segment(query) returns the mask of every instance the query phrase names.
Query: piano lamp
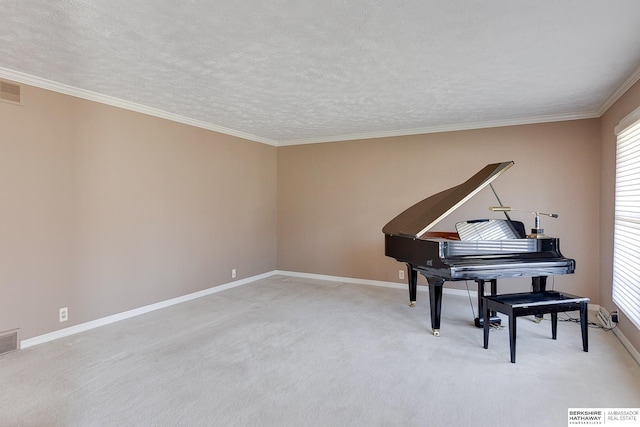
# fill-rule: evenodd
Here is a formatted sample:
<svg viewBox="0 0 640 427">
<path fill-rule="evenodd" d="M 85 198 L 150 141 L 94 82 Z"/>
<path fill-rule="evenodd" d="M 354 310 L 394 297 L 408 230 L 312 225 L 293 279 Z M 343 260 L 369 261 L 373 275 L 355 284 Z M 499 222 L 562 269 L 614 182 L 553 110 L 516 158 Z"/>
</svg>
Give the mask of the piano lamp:
<svg viewBox="0 0 640 427">
<path fill-rule="evenodd" d="M 502 206 L 494 206 L 489 208 L 489 210 L 495 212 L 509 212 L 513 211 L 530 213 L 535 216 L 534 223 L 534 228 L 531 229 L 531 234 L 527 234 L 527 238 L 546 238 L 549 237 L 545 235 L 543 230 L 540 225 L 540 215 L 548 216 L 552 218 L 558 218 L 558 214 L 538 212 L 534 212 L 516 209 L 510 207 Z"/>
</svg>

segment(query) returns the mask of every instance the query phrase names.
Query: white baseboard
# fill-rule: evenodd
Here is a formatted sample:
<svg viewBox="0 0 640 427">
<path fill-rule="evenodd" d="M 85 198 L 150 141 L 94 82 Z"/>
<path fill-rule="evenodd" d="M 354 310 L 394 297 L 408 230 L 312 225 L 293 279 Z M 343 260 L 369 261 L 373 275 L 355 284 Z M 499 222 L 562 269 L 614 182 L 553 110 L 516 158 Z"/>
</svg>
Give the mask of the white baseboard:
<svg viewBox="0 0 640 427">
<path fill-rule="evenodd" d="M 408 292 L 408 283 L 389 282 L 366 279 L 361 279 L 317 274 L 296 272 L 279 270 L 275 270 L 275 274 L 285 275 L 293 277 L 308 278 L 320 280 L 368 285 L 392 288 L 397 289 L 406 289 Z M 473 290 L 452 289 L 444 287 L 443 293 L 447 293 L 463 295 L 468 295 L 469 292 L 472 296 L 477 296 L 477 292 Z M 424 292 L 428 291 L 428 287 L 422 286 L 418 286 L 417 290 L 420 292 L 424 291 Z"/>
<path fill-rule="evenodd" d="M 316 274 L 279 270 L 269 272 L 217 286 L 175 298 L 91 321 L 20 341 L 20 348 L 22 349 L 92 329 L 177 304 L 247 284 L 276 275 L 280 275 L 346 283 L 360 284 L 398 289 L 408 289 L 408 285 L 404 283 L 391 282 Z M 636 361 L 640 364 L 640 354 L 623 334 L 616 328 L 613 332 Z M 477 296 L 477 291 L 473 290 L 452 289 L 444 287 L 443 293 Z M 596 304 L 589 304 L 589 311 L 598 310 L 600 306 Z M 428 287 L 418 286 L 418 292 L 428 291 Z"/>
<path fill-rule="evenodd" d="M 285 275 L 294 277 L 309 278 L 321 280 L 361 284 L 393 288 L 398 289 L 407 289 L 409 285 L 393 282 L 389 282 L 333 276 L 329 276 L 325 275 L 276 270 L 275 274 Z M 617 327 L 613 332 L 618 338 L 627 350 L 640 366 L 640 353 L 622 333 Z M 447 293 L 461 295 L 469 295 L 473 297 L 477 297 L 477 291 L 473 290 L 452 289 L 444 287 L 443 293 Z M 589 312 L 597 313 L 601 307 L 597 304 L 589 304 L 588 307 Z M 427 291 L 428 288 L 419 286 L 417 291 Z"/>
<path fill-rule="evenodd" d="M 102 326 L 160 309 L 226 290 L 243 285 L 265 278 L 272 276 L 277 273 L 273 271 L 228 283 L 178 297 L 130 310 L 76 325 L 24 340 L 20 341 L 20 348 L 22 349 L 96 328 Z"/>
<path fill-rule="evenodd" d="M 618 338 L 633 358 L 634 358 L 636 362 L 640 365 L 640 353 L 631 343 L 618 328 L 614 328 L 613 332 Z"/>
<path fill-rule="evenodd" d="M 640 353 L 619 329 L 617 327 L 611 330 L 613 333 L 619 340 L 627 350 L 637 363 L 640 365 Z M 589 304 L 589 312 L 594 311 L 594 317 L 599 310 L 601 306 L 597 304 Z"/>
<path fill-rule="evenodd" d="M 157 310 L 236 287 L 254 282 L 258 280 L 277 275 L 282 275 L 294 277 L 309 278 L 321 280 L 370 285 L 394 288 L 399 289 L 407 289 L 407 285 L 398 283 L 341 277 L 307 273 L 275 270 L 269 272 L 247 278 L 224 284 L 182 296 L 141 307 L 98 319 L 48 333 L 20 341 L 19 349 L 23 349 L 82 332 L 130 318 Z M 419 287 L 421 291 L 426 289 Z"/>
<path fill-rule="evenodd" d="M 361 284 L 400 289 L 406 289 L 408 285 L 404 285 L 400 283 L 362 279 L 343 277 L 309 273 L 295 272 L 291 271 L 275 270 L 274 274 L 294 277 L 305 278 L 337 282 Z"/>
</svg>

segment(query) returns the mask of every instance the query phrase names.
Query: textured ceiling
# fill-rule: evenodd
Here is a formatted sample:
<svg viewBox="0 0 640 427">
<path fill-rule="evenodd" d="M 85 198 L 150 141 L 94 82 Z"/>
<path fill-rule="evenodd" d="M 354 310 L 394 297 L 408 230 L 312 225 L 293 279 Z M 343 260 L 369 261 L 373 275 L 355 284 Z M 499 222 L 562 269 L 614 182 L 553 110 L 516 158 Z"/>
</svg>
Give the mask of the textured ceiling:
<svg viewBox="0 0 640 427">
<path fill-rule="evenodd" d="M 180 1 L 174 0 L 0 0 L 0 77 L 92 94 L 183 119 L 220 131 L 276 145 L 427 132 L 598 116 L 617 91 L 640 78 L 640 0 L 565 0 L 559 1 L 519 0 L 407 0 L 385 1 L 363 0 Z"/>
</svg>

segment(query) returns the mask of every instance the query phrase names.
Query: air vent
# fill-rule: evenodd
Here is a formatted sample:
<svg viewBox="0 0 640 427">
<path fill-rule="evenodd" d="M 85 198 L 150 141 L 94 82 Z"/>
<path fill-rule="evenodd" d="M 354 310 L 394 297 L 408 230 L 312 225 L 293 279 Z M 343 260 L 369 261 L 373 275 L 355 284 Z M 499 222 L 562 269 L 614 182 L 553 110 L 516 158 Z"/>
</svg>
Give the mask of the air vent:
<svg viewBox="0 0 640 427">
<path fill-rule="evenodd" d="M 11 83 L 4 81 L 0 81 L 0 100 L 6 101 L 19 104 L 21 103 L 21 88 L 19 84 Z"/>
<path fill-rule="evenodd" d="M 11 330 L 0 333 L 0 355 L 13 351 L 18 350 L 18 334 L 17 330 Z"/>
</svg>

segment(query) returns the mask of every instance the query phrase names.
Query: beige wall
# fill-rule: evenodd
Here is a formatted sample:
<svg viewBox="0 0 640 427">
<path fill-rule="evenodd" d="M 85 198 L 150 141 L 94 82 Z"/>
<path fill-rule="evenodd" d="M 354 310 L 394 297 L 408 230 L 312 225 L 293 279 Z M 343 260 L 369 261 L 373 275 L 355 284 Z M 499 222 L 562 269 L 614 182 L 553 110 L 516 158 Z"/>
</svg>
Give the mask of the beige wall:
<svg viewBox="0 0 640 427">
<path fill-rule="evenodd" d="M 285 270 L 399 282 L 397 271 L 405 266 L 384 255 L 384 236 L 380 229 L 403 210 L 426 197 L 461 183 L 489 163 L 513 160 L 516 165 L 495 181 L 494 186 L 504 204 L 522 209 L 558 213 L 559 219 L 541 218 L 546 234 L 560 238 L 563 255 L 576 259 L 577 267 L 575 275 L 554 277 L 551 282 L 556 288 L 588 296 L 596 303 L 599 298 L 598 282 L 599 270 L 598 252 L 600 139 L 599 119 L 585 120 L 380 139 L 280 147 L 278 153 L 278 267 Z M 497 204 L 491 189 L 485 189 L 434 229 L 454 232 L 456 221 L 502 216 L 488 211 L 488 207 Z M 501 291 L 529 287 L 530 280 L 502 280 Z M 513 213 L 511 218 L 522 220 L 529 229 L 533 226 L 533 215 Z"/>
<path fill-rule="evenodd" d="M 20 340 L 232 281 L 229 270 L 236 268 L 240 279 L 276 269 L 405 283 L 397 278 L 403 265 L 384 255 L 383 225 L 408 206 L 441 190 L 457 185 L 488 163 L 515 160 L 515 166 L 493 184 L 505 204 L 518 208 L 559 213 L 559 219 L 542 218 L 546 233 L 560 238 L 564 254 L 577 260 L 577 274 L 553 278 L 551 286 L 590 297 L 593 302 L 614 310 L 610 298 L 613 170 L 615 163 L 615 140 L 612 130 L 621 118 L 640 105 L 640 84 L 636 84 L 600 119 L 284 147 L 269 146 L 23 85 L 23 107 L 0 102 L 0 263 L 0 331 L 20 328 Z M 457 220 L 498 216 L 486 209 L 497 202 L 489 189 L 485 189 L 434 229 L 452 231 Z M 640 334 L 623 316 L 620 329 L 640 349 Z M 502 280 L 501 289 L 525 289 L 530 282 L 523 280 Z M 58 308 L 69 306 L 70 322 L 58 324 Z M 512 214 L 530 228 L 533 216 Z"/>
<path fill-rule="evenodd" d="M 237 268 L 238 279 L 274 270 L 276 266 L 276 202 L 277 150 L 273 147 L 23 85 L 23 106 L 0 103 L 0 264 L 0 331 L 18 328 L 22 340 L 55 330 L 179 296 L 231 281 L 231 268 Z M 58 308 L 69 307 L 70 321 L 58 323 Z"/>
<path fill-rule="evenodd" d="M 601 118 L 602 139 L 601 148 L 601 186 L 600 190 L 602 201 L 601 206 L 600 237 L 601 235 L 600 304 L 610 311 L 615 309 L 612 300 L 612 272 L 615 182 L 616 140 L 614 129 L 623 118 L 640 106 L 640 81 L 627 91 Z M 640 351 L 640 332 L 621 312 L 619 327 L 623 334 L 632 344 L 634 348 Z"/>
</svg>

